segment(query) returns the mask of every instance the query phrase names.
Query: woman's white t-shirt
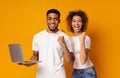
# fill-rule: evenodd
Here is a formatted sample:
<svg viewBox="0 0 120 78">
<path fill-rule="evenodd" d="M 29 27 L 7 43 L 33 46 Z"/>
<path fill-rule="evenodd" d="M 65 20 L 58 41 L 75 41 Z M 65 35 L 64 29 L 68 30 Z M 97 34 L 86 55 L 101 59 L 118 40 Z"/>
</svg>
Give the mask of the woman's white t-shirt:
<svg viewBox="0 0 120 78">
<path fill-rule="evenodd" d="M 89 56 L 85 64 L 81 64 L 80 59 L 80 48 L 81 44 L 80 46 L 80 40 L 78 36 L 71 36 L 71 40 L 73 44 L 74 52 L 75 59 L 74 64 L 74 68 L 77 69 L 83 69 L 93 66 L 93 64 L 89 58 Z M 85 38 L 85 48 L 90 49 L 91 42 L 89 36 L 86 35 Z"/>
</svg>

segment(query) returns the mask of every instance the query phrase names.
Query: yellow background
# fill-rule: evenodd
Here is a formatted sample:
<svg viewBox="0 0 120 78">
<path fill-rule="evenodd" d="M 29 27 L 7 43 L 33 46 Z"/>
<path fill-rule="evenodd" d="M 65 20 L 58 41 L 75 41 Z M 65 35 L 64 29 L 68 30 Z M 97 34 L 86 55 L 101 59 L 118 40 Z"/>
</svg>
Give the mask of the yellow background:
<svg viewBox="0 0 120 78">
<path fill-rule="evenodd" d="M 67 30 L 65 19 L 69 11 L 74 10 L 80 9 L 84 10 L 87 14 L 89 18 L 88 28 L 87 33 L 91 38 L 92 42 L 92 44 L 90 52 L 90 56 L 94 64 L 97 71 L 98 78 L 120 78 L 120 48 L 119 50 L 120 44 L 120 7 L 120 1 L 118 0 L 0 0 L 0 78 L 35 78 L 37 68 L 37 64 L 31 67 L 20 66 L 16 64 L 11 62 L 9 53 L 8 44 L 11 43 L 21 43 L 23 46 L 24 56 L 26 60 L 29 60 L 32 54 L 32 47 L 31 47 L 33 35 L 47 27 L 46 24 L 46 19 L 45 15 L 47 10 L 51 8 L 55 8 L 61 11 L 61 22 L 59 26 L 60 29 L 64 29 L 68 34 L 68 35 L 72 34 Z M 67 75 L 67 78 L 71 78 L 72 66 L 70 66 L 65 63 L 65 67 Z"/>
</svg>

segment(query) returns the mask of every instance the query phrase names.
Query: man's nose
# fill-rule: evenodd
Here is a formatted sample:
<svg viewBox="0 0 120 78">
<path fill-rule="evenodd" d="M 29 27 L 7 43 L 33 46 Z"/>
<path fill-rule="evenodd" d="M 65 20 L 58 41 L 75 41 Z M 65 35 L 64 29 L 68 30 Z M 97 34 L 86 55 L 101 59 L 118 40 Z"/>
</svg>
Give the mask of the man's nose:
<svg viewBox="0 0 120 78">
<path fill-rule="evenodd" d="M 51 23 L 54 23 L 56 21 L 53 19 L 51 19 Z"/>
</svg>

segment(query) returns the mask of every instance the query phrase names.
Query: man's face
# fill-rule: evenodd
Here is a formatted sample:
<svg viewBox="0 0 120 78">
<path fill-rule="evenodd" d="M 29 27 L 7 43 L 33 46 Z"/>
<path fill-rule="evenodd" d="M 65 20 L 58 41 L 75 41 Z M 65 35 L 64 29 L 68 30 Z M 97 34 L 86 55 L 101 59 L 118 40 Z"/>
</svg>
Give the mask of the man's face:
<svg viewBox="0 0 120 78">
<path fill-rule="evenodd" d="M 47 19 L 47 24 L 50 31 L 55 32 L 58 28 L 58 24 L 60 23 L 60 19 L 57 14 L 53 13 L 49 13 L 51 14 L 48 14 Z"/>
</svg>

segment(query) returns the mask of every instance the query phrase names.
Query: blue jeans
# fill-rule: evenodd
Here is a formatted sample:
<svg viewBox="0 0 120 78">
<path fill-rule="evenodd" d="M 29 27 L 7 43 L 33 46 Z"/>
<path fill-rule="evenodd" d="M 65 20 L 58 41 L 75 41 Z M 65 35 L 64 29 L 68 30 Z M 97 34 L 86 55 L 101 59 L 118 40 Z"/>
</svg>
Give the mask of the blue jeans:
<svg viewBox="0 0 120 78">
<path fill-rule="evenodd" d="M 72 78 L 97 78 L 96 72 L 95 68 L 89 68 L 87 69 L 74 69 L 72 73 Z"/>
</svg>

